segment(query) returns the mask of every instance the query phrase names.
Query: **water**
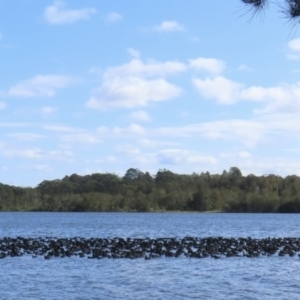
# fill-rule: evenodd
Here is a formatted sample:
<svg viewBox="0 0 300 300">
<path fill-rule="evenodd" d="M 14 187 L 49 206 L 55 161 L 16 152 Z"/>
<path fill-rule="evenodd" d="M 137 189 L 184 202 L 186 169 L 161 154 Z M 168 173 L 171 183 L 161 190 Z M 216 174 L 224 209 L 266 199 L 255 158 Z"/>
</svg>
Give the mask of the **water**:
<svg viewBox="0 0 300 300">
<path fill-rule="evenodd" d="M 300 299 L 300 257 L 277 257 L 241 258 L 235 257 L 216 260 L 209 258 L 204 259 L 176 258 L 161 258 L 149 260 L 139 259 L 112 259 L 92 260 L 75 257 L 46 260 L 42 257 L 33 259 L 30 255 L 17 258 L 7 258 L 0 260 L 0 299 L 166 299 Z M 76 236 L 87 237 L 182 237 L 186 236 L 205 237 L 210 236 L 263 238 L 268 237 L 300 237 L 298 226 L 300 219 L 300 214 L 208 214 L 186 213 L 148 213 L 144 214 L 130 213 L 0 213 L 0 237 L 8 236 L 13 237 L 21 236 L 28 237 L 50 236 L 57 237 L 72 237 Z"/>
</svg>

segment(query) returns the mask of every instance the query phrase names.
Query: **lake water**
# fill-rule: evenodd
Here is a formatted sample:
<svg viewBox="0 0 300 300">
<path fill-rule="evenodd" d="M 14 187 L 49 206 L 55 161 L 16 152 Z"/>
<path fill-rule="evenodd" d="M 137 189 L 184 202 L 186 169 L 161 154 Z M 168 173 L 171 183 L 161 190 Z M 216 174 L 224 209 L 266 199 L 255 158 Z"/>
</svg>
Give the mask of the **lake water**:
<svg viewBox="0 0 300 300">
<path fill-rule="evenodd" d="M 21 257 L 0 259 L 0 299 L 147 299 L 300 299 L 300 257 L 277 256 L 253 258 L 239 257 L 223 258 L 216 260 L 211 258 L 199 259 L 182 257 L 176 258 L 161 258 L 149 260 L 139 259 L 104 259 L 98 260 L 75 257 L 45 260 L 43 256 L 33 259 L 30 255 Z M 144 238 L 171 237 L 182 238 L 186 236 L 201 237 L 250 237 L 255 238 L 278 237 L 300 237 L 300 214 L 211 214 L 189 213 L 22 213 L 10 213 L 0 212 L 0 237 L 102 237 Z"/>
</svg>

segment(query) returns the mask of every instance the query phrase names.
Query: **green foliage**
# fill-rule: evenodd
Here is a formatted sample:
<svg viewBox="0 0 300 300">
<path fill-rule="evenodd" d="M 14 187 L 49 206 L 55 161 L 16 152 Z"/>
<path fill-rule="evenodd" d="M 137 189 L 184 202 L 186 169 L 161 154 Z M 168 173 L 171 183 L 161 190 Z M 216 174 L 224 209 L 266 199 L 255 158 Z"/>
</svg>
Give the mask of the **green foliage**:
<svg viewBox="0 0 300 300">
<path fill-rule="evenodd" d="M 37 211 L 137 211 L 143 212 L 158 211 L 212 211 L 235 212 L 300 212 L 300 178 L 294 175 L 283 178 L 275 175 L 256 176 L 252 174 L 244 177 L 238 167 L 231 167 L 228 172 L 224 170 L 222 174 L 211 174 L 207 172 L 199 174 L 195 173 L 189 175 L 177 174 L 167 170 L 159 170 L 155 176 L 151 176 L 148 172 L 143 172 L 138 169 L 130 168 L 125 174 L 123 178 L 111 173 L 102 174 L 98 173 L 82 176 L 75 174 L 51 181 L 47 180 L 43 181 L 35 188 L 24 188 L 0 184 L 0 210 L 6 211 L 13 210 L 28 211 L 32 210 Z"/>
</svg>

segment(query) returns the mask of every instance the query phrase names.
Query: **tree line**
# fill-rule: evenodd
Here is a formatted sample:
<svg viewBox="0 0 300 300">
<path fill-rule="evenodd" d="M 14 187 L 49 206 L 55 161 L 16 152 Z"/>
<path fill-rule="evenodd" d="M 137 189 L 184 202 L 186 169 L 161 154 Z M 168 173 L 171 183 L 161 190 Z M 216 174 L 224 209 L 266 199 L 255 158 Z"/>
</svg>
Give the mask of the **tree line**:
<svg viewBox="0 0 300 300">
<path fill-rule="evenodd" d="M 237 212 L 300 212 L 300 177 L 293 175 L 283 178 L 272 174 L 260 176 L 253 175 L 243 176 L 240 170 L 236 167 L 231 167 L 229 171 L 225 171 L 221 174 L 210 174 L 209 172 L 195 173 L 188 175 L 177 174 L 165 169 L 158 171 L 154 177 L 147 172 L 143 172 L 138 169 L 130 168 L 123 177 L 109 173 L 102 174 L 98 173 L 82 176 L 76 174 L 55 180 L 45 180 L 34 188 L 26 187 L 26 188 L 0 184 L 0 210 L 5 211 L 70 211 L 74 212 L 89 211 L 136 211 L 141 212 L 164 211 L 204 211 Z"/>
</svg>

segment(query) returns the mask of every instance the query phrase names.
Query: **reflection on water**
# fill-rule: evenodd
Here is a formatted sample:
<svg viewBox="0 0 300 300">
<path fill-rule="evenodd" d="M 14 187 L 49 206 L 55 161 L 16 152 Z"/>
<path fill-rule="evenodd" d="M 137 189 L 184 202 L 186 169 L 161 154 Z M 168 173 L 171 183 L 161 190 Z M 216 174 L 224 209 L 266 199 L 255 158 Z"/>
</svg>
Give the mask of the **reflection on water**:
<svg viewBox="0 0 300 300">
<path fill-rule="evenodd" d="M 218 213 L 214 214 L 198 213 L 46 213 L 0 212 L 0 236 L 24 236 L 28 237 L 45 236 L 72 237 L 76 236 L 91 237 L 174 237 L 195 236 L 199 237 L 212 236 L 234 237 L 247 236 L 255 237 L 259 238 L 271 236 L 275 237 L 288 236 L 299 236 L 299 231 L 296 225 L 300 220 L 300 215 L 296 214 L 234 214 Z"/>
</svg>

